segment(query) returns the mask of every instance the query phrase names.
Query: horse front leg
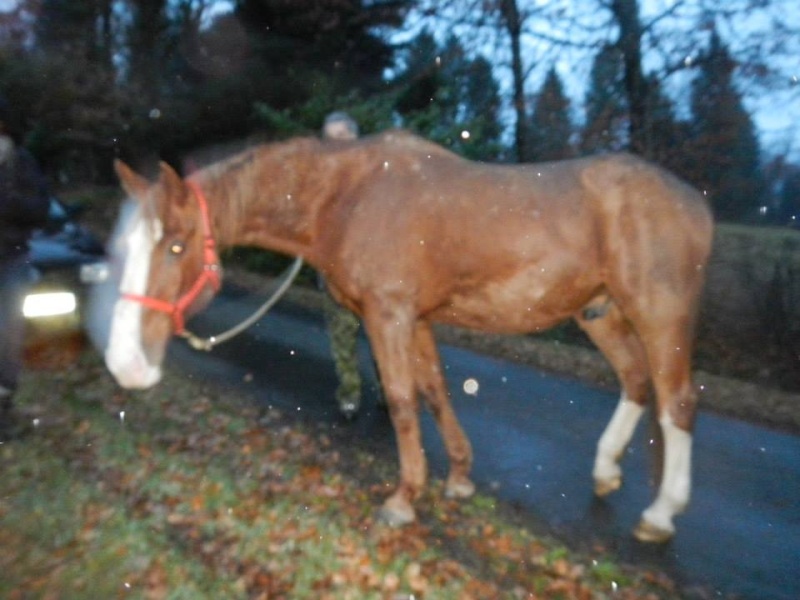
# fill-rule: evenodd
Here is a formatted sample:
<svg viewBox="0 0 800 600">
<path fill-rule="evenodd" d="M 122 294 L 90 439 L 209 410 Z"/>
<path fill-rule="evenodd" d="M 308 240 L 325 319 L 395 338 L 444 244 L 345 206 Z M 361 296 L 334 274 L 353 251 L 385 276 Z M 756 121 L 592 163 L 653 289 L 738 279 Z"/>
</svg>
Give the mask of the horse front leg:
<svg viewBox="0 0 800 600">
<path fill-rule="evenodd" d="M 396 490 L 384 503 L 379 513 L 380 519 L 393 526 L 399 526 L 412 522 L 416 519 L 413 503 L 420 494 L 425 484 L 427 475 L 427 465 L 422 447 L 418 403 L 415 390 L 412 362 L 413 326 L 414 320 L 409 309 L 366 306 L 364 312 L 364 321 L 378 366 L 381 381 L 397 441 L 400 467 L 400 479 Z"/>
<path fill-rule="evenodd" d="M 450 472 L 446 483 L 445 494 L 451 498 L 466 498 L 474 493 L 475 487 L 469 477 L 472 464 L 472 450 L 468 439 L 464 433 L 453 410 L 441 369 L 441 363 L 430 323 L 420 320 L 416 325 L 414 340 L 414 374 L 417 389 L 426 401 L 433 415 L 443 439 L 450 463 Z"/>
</svg>

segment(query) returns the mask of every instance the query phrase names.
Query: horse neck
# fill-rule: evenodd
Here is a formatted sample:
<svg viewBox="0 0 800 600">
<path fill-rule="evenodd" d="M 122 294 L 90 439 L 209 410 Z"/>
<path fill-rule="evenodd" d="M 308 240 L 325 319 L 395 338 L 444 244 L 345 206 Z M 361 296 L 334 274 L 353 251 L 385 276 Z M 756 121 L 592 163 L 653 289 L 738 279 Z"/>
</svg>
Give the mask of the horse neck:
<svg viewBox="0 0 800 600">
<path fill-rule="evenodd" d="M 202 170 L 192 177 L 200 184 L 208 200 L 213 230 L 218 245 L 223 248 L 238 245 L 256 246 L 292 255 L 308 257 L 315 240 L 317 218 L 321 206 L 335 195 L 331 184 L 320 184 L 334 179 L 325 175 L 326 168 L 303 141 L 299 140 L 291 147 L 292 142 L 259 147 Z"/>
</svg>

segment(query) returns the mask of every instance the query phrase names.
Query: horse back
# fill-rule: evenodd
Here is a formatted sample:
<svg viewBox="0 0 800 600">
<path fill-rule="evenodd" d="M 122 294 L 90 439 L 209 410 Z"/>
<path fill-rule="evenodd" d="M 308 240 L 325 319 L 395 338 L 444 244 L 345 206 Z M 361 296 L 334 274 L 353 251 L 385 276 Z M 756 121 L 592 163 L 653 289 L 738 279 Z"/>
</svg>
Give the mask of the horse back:
<svg viewBox="0 0 800 600">
<path fill-rule="evenodd" d="M 367 141 L 375 165 L 330 214 L 329 226 L 336 232 L 325 252 L 330 272 L 325 274 L 357 308 L 367 296 L 390 295 L 415 304 L 417 312 L 436 320 L 496 331 L 528 331 L 547 327 L 572 315 L 597 296 L 631 278 L 641 281 L 648 269 L 680 287 L 680 278 L 706 259 L 710 218 L 702 196 L 666 172 L 634 157 L 623 155 L 526 165 L 491 165 L 464 160 L 434 145 L 406 135 Z"/>
<path fill-rule="evenodd" d="M 495 166 L 465 161 L 436 146 L 401 137 L 401 144 L 381 143 L 370 148 L 370 154 L 379 157 L 375 169 L 342 197 L 325 217 L 326 234 L 323 263 L 328 280 L 342 291 L 340 298 L 356 299 L 356 307 L 366 296 L 393 295 L 414 303 L 417 313 L 482 328 L 490 327 L 483 320 L 483 304 L 490 301 L 501 312 L 523 296 L 532 307 L 557 286 L 557 280 L 571 279 L 586 288 L 595 287 L 583 281 L 589 271 L 584 264 L 594 252 L 592 216 L 577 187 L 555 174 L 536 174 L 529 169 Z M 506 324 L 500 328 L 527 329 L 530 324 Z M 541 184 L 542 178 L 554 181 L 550 188 Z"/>
</svg>

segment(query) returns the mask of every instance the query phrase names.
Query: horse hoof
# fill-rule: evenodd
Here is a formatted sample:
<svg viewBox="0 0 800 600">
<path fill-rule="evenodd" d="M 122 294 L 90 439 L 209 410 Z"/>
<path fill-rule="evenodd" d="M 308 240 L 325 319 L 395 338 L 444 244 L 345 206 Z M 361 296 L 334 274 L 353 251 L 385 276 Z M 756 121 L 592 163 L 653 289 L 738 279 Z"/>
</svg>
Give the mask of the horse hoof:
<svg viewBox="0 0 800 600">
<path fill-rule="evenodd" d="M 475 492 L 475 485 L 468 478 L 464 478 L 457 481 L 449 480 L 446 485 L 445 490 L 445 497 L 451 499 L 462 499 L 471 497 Z"/>
<path fill-rule="evenodd" d="M 602 498 L 620 489 L 622 482 L 622 477 L 614 477 L 616 478 L 601 480 L 595 480 L 594 489 L 595 495 Z"/>
<path fill-rule="evenodd" d="M 393 497 L 386 500 L 378 513 L 378 519 L 384 523 L 392 527 L 400 527 L 411 523 L 415 521 L 416 517 L 414 509 L 408 502 Z"/>
<path fill-rule="evenodd" d="M 674 534 L 674 530 L 665 529 L 652 524 L 647 521 L 642 519 L 634 530 L 633 534 L 636 539 L 645 543 L 664 543 L 670 540 Z"/>
</svg>

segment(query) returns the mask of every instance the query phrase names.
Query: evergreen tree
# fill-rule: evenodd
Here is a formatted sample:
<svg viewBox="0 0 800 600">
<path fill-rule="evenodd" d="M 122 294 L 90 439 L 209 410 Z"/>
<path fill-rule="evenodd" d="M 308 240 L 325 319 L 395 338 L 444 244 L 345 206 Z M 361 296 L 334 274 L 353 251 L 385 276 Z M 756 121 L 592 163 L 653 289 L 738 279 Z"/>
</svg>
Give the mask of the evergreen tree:
<svg viewBox="0 0 800 600">
<path fill-rule="evenodd" d="M 532 161 L 547 161 L 564 159 L 573 156 L 574 152 L 571 144 L 572 126 L 569 113 L 570 102 L 564 93 L 563 85 L 554 68 L 550 68 L 534 104 L 529 130 L 529 149 L 526 154 Z"/>
<path fill-rule="evenodd" d="M 153 146 L 158 140 L 161 156 L 177 156 L 186 149 L 240 138 L 262 128 L 272 138 L 318 130 L 326 113 L 336 109 L 352 111 L 362 95 L 374 92 L 382 85 L 383 73 L 393 58 L 394 49 L 378 31 L 379 27 L 389 27 L 400 23 L 409 0 L 384 0 L 377 2 L 351 0 L 235 0 L 233 12 L 219 17 L 210 26 L 201 28 L 200 14 L 189 0 L 146 0 L 137 14 L 151 14 L 149 29 L 144 21 L 138 37 L 131 37 L 131 42 L 145 39 L 160 28 L 158 44 L 139 43 L 141 63 L 131 59 L 132 73 L 140 81 L 151 79 L 148 69 L 157 55 L 162 57 L 155 82 L 146 87 L 158 90 L 157 119 L 148 118 L 152 103 L 136 113 L 140 116 L 134 142 L 139 147 Z"/>
<path fill-rule="evenodd" d="M 42 0 L 35 26 L 37 47 L 52 51 L 55 57 L 58 53 L 72 60 L 89 61 L 94 63 L 101 62 L 110 67 L 112 55 L 111 46 L 111 25 L 113 0 L 97 0 L 90 2 L 77 2 L 73 0 Z"/>
<path fill-rule="evenodd" d="M 736 65 L 716 32 L 713 32 L 709 48 L 702 62 L 699 75 L 692 84 L 691 103 L 693 117 L 691 158 L 693 166 L 690 176 L 693 182 L 709 196 L 717 218 L 724 220 L 740 220 L 752 215 L 763 200 L 765 186 L 759 163 L 759 147 L 753 123 L 742 102 L 741 95 L 736 89 L 733 79 Z"/>
<path fill-rule="evenodd" d="M 689 136 L 688 124 L 678 122 L 671 99 L 663 92 L 660 81 L 651 74 L 647 79 L 647 97 L 644 130 L 645 156 L 678 174 L 684 175 L 690 166 L 686 160 L 686 141 Z"/>
<path fill-rule="evenodd" d="M 580 148 L 583 155 L 607 151 L 621 151 L 629 148 L 629 110 L 623 84 L 624 74 L 622 54 L 614 44 L 602 49 L 595 57 L 585 102 L 586 122 L 581 135 Z M 643 112 L 640 151 L 648 158 L 678 173 L 686 172 L 686 140 L 689 136 L 687 124 L 678 122 L 671 99 L 663 92 L 660 80 L 653 74 L 646 77 L 645 87 L 647 94 Z"/>
<path fill-rule="evenodd" d="M 111 172 L 112 141 L 119 131 L 118 95 L 112 58 L 113 0 L 98 0 L 91 2 L 75 2 L 67 0 L 42 0 L 33 28 L 36 41 L 34 48 L 19 58 L 28 72 L 21 88 L 34 93 L 34 101 L 24 105 L 28 123 L 28 142 L 46 168 L 58 163 L 60 178 L 68 181 L 74 178 L 93 179 Z"/>
<path fill-rule="evenodd" d="M 464 71 L 465 84 L 463 94 L 465 131 L 470 132 L 470 143 L 462 145 L 462 153 L 469 158 L 486 160 L 499 158 L 502 148 L 501 141 L 502 129 L 499 118 L 501 104 L 499 86 L 494 76 L 491 63 L 483 57 L 479 56 L 466 65 Z"/>
<path fill-rule="evenodd" d="M 423 112 L 436 103 L 437 95 L 443 95 L 441 89 L 446 83 L 441 73 L 442 59 L 442 54 L 434 36 L 428 30 L 424 30 L 402 49 L 401 60 L 403 67 L 402 71 L 395 81 L 400 84 L 401 90 L 397 102 L 397 110 L 406 117 L 415 113 Z M 446 55 L 448 63 L 451 57 Z"/>
<path fill-rule="evenodd" d="M 393 48 L 377 31 L 380 27 L 396 27 L 402 24 L 403 17 L 410 4 L 410 0 L 384 0 L 380 1 L 346 0 L 235 0 L 235 13 L 248 30 L 263 73 L 272 80 L 272 84 L 311 93 L 302 82 L 307 81 L 309 72 L 335 73 L 337 79 L 342 80 L 343 88 L 373 89 L 382 83 L 383 72 L 392 62 Z"/>
<path fill-rule="evenodd" d="M 128 82 L 135 84 L 137 96 L 144 104 L 152 106 L 160 98 L 162 89 L 162 77 L 166 74 L 164 68 L 169 52 L 167 29 L 168 22 L 166 12 L 167 0 L 139 0 L 131 6 L 133 18 L 128 37 L 129 63 Z"/>
<path fill-rule="evenodd" d="M 617 151 L 626 148 L 628 141 L 627 118 L 627 102 L 624 94 L 622 53 L 615 46 L 609 45 L 600 50 L 594 59 L 590 77 L 590 83 L 585 100 L 586 121 L 580 138 L 580 149 L 582 154 L 592 154 L 604 151 Z"/>
<path fill-rule="evenodd" d="M 500 98 L 498 85 L 493 75 L 490 63 L 483 57 L 469 58 L 457 38 L 451 36 L 441 49 L 430 32 L 422 32 L 406 49 L 403 71 L 394 82 L 401 88 L 396 107 L 403 120 L 403 125 L 469 158 L 487 160 L 497 158 L 501 150 L 500 143 L 501 127 L 499 123 Z"/>
</svg>

